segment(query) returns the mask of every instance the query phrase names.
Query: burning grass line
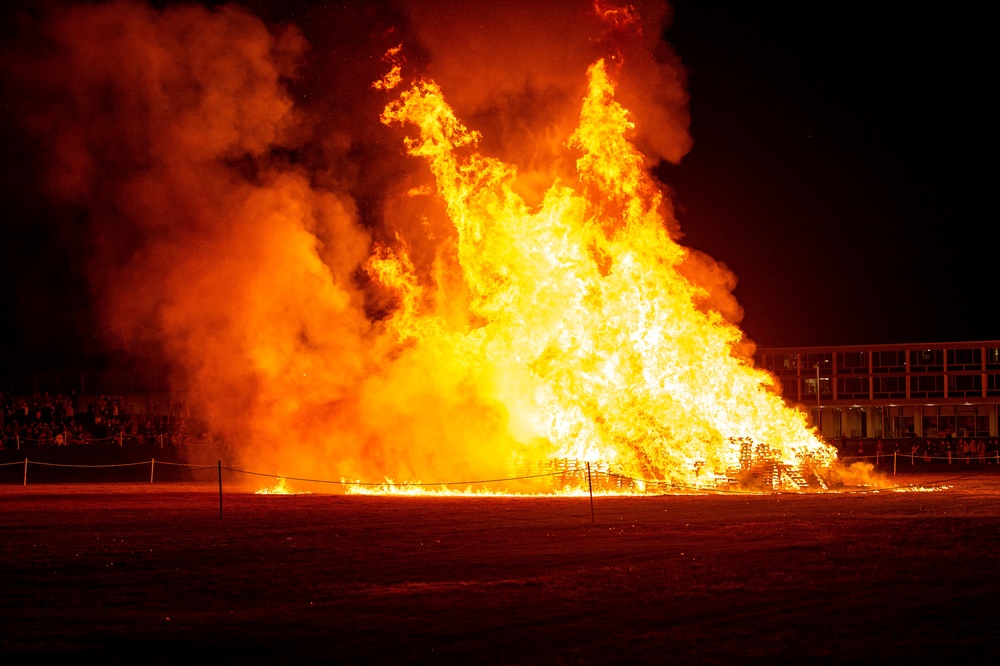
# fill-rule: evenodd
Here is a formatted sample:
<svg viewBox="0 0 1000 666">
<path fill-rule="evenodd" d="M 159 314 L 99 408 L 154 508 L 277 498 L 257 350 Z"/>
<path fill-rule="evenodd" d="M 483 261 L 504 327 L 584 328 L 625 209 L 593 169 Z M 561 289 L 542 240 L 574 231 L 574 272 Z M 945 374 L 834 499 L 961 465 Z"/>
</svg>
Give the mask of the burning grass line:
<svg viewBox="0 0 1000 666">
<path fill-rule="evenodd" d="M 562 475 L 561 471 L 541 474 L 470 481 L 432 482 L 393 482 L 393 486 L 410 487 L 426 487 L 460 485 L 470 485 L 542 478 Z M 337 484 L 347 486 L 379 487 L 385 485 L 387 481 L 379 482 L 372 482 L 333 480 L 307 478 L 263 473 L 223 466 L 223 470 L 256 476 L 312 483 Z"/>
</svg>

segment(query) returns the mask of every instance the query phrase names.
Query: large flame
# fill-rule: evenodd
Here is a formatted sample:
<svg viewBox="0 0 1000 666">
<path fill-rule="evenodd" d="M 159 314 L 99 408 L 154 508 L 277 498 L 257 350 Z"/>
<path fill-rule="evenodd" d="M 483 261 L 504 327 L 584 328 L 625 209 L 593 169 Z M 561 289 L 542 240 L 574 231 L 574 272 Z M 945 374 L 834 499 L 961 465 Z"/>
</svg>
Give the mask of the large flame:
<svg viewBox="0 0 1000 666">
<path fill-rule="evenodd" d="M 412 25 L 386 10 L 319 7 L 313 35 L 338 31 L 311 51 L 302 30 L 286 22 L 272 27 L 237 5 L 171 5 L 161 10 L 139 0 L 53 7 L 21 25 L 20 48 L 0 49 L 0 74 L 17 117 L 39 146 L 53 200 L 84 215 L 64 214 L 89 259 L 86 276 L 106 344 L 163 365 L 176 398 L 217 437 L 191 440 L 191 462 L 226 460 L 251 471 L 280 469 L 294 479 L 351 480 L 353 488 L 432 488 L 461 480 L 484 492 L 533 488 L 481 481 L 559 471 L 552 488 L 582 487 L 584 464 L 604 479 L 594 490 L 652 488 L 611 475 L 698 485 L 763 461 L 770 469 L 831 460 L 832 452 L 772 390 L 772 380 L 750 362 L 727 269 L 677 241 L 680 226 L 647 166 L 656 159 L 678 162 L 690 146 L 683 67 L 660 36 L 667 8 L 657 1 L 617 8 L 605 2 L 485 4 L 408 3 Z M 405 55 L 416 42 L 414 67 L 433 75 L 465 118 L 483 128 L 485 139 L 464 127 L 435 83 L 404 78 Z M 387 65 L 366 49 L 389 50 Z"/>
<path fill-rule="evenodd" d="M 739 462 L 739 438 L 764 443 L 786 464 L 801 464 L 804 458 L 832 459 L 832 451 L 807 428 L 802 413 L 788 408 L 772 390 L 771 377 L 734 352 L 743 334 L 717 312 L 698 306 L 708 295 L 679 272 L 687 250 L 668 236 L 664 217 L 670 213 L 655 182 L 646 174 L 642 156 L 626 138 L 632 126 L 626 110 L 614 100 L 614 85 L 602 59 L 589 68 L 589 90 L 569 146 L 578 151 L 578 183 L 555 182 L 536 210 L 515 193 L 516 168 L 476 152 L 479 135 L 461 125 L 434 82 L 418 82 L 385 109 L 383 122 L 413 124 L 419 132 L 406 141 L 410 154 L 426 158 L 457 234 L 457 257 L 469 294 L 467 318 L 458 327 L 434 310 L 448 284 L 419 285 L 403 248 L 381 251 L 369 267 L 383 283 L 398 291 L 400 305 L 388 322 L 400 342 L 435 355 L 440 373 L 468 383 L 503 406 L 511 435 L 523 445 L 517 453 L 530 459 L 564 458 L 605 462 L 625 474 L 694 484 L 706 473 L 722 476 Z"/>
</svg>

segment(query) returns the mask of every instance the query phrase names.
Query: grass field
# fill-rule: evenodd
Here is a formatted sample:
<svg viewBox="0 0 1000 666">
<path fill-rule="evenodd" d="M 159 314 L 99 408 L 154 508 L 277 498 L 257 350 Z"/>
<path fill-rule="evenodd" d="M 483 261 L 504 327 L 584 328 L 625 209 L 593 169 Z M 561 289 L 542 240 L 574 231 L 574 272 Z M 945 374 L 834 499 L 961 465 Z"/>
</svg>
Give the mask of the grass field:
<svg viewBox="0 0 1000 666">
<path fill-rule="evenodd" d="M 926 491 L 753 495 L 676 495 L 638 498 L 596 498 L 594 523 L 587 498 L 397 498 L 312 494 L 277 496 L 225 491 L 221 518 L 218 486 L 212 483 L 0 484 L 0 653 L 9 665 L 34 657 L 92 658 L 102 663 L 450 663 L 560 664 L 641 662 L 702 663 L 991 662 L 1000 656 L 1000 472 L 957 469 L 902 480 Z"/>
</svg>

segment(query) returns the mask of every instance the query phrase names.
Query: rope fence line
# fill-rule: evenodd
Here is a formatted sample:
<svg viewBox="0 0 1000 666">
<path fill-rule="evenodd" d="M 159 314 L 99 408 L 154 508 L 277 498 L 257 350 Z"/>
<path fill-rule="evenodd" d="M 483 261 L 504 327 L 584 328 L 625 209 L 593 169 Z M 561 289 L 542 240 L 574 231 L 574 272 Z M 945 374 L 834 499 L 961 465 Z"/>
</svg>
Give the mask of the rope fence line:
<svg viewBox="0 0 1000 666">
<path fill-rule="evenodd" d="M 194 465 L 186 463 L 181 463 L 166 461 L 155 461 L 156 464 L 163 465 L 181 467 L 187 467 L 191 468 L 191 471 L 196 471 L 212 469 L 216 469 L 216 465 Z"/>
<path fill-rule="evenodd" d="M 127 467 L 152 464 L 153 460 L 149 461 L 144 461 L 129 463 L 103 464 L 95 464 L 85 465 L 73 464 L 53 463 L 38 461 L 28 461 L 33 465 L 52 467 L 75 468 L 104 468 Z"/>
<path fill-rule="evenodd" d="M 221 460 L 215 465 L 199 465 L 166 461 L 160 461 L 161 465 L 187 468 L 192 471 L 216 470 L 219 490 L 219 517 L 223 518 L 223 471 L 252 476 L 307 483 L 331 484 L 346 487 L 377 487 L 389 484 L 395 487 L 429 487 L 466 486 L 488 483 L 499 483 L 562 476 L 577 476 L 582 481 L 582 469 L 575 469 L 569 474 L 564 470 L 535 474 L 469 481 L 421 482 L 409 482 L 397 483 L 387 480 L 379 483 L 371 482 L 295 477 L 252 471 L 229 466 L 223 466 Z M 653 487 L 665 492 L 670 490 L 722 495 L 744 495 L 761 493 L 750 489 L 730 489 L 674 484 L 664 480 L 641 479 L 608 471 L 598 471 L 598 475 Z M 22 461 L 0 463 L 0 467 L 4 466 L 23 465 L 23 485 L 27 486 L 29 465 L 63 468 L 117 468 L 150 465 L 149 484 L 154 483 L 155 457 L 147 461 L 112 464 L 64 464 L 33 461 L 26 458 Z M 591 477 L 591 465 L 587 463 L 585 475 L 590 498 L 591 522 L 595 522 L 593 483 Z M 905 486 L 894 485 L 878 488 L 887 491 L 899 490 Z M 870 488 L 859 489 L 858 492 L 871 492 Z M 893 472 L 895 477 L 895 460 Z"/>
<path fill-rule="evenodd" d="M 150 469 L 150 483 L 154 483 L 154 472 L 156 464 L 178 467 L 184 467 L 193 472 L 197 471 L 214 470 L 218 466 L 197 465 L 167 461 L 158 461 L 154 458 L 147 461 L 141 461 L 126 463 L 98 464 L 80 464 L 54 463 L 42 461 L 34 461 L 26 458 L 22 461 L 16 461 L 0 463 L 0 467 L 12 466 L 16 465 L 23 466 L 24 470 L 22 485 L 27 485 L 29 464 L 41 467 L 62 468 L 97 469 L 135 467 L 148 465 Z"/>
<path fill-rule="evenodd" d="M 219 518 L 223 518 L 223 471 L 253 476 L 309 483 L 333 484 L 345 487 L 377 487 L 389 484 L 395 487 L 429 487 L 468 486 L 489 483 L 498 483 L 554 477 L 579 476 L 583 470 L 556 470 L 549 472 L 489 479 L 429 483 L 425 482 L 409 482 L 397 483 L 387 480 L 380 483 L 370 482 L 283 476 L 226 466 L 219 460 L 216 465 L 219 493 Z M 112 464 L 66 464 L 31 461 L 27 457 L 22 462 L 5 463 L 4 465 L 23 464 L 24 469 L 22 484 L 27 487 L 29 465 L 63 468 L 113 468 L 132 467 L 149 464 L 150 468 L 149 484 L 154 483 L 155 458 L 146 461 Z M 598 471 L 606 477 L 659 487 L 664 490 L 669 489 L 684 490 L 685 486 L 673 485 L 663 481 L 648 481 L 606 471 Z M 590 504 L 591 522 L 595 524 L 594 495 L 591 464 L 586 462 L 586 478 Z M 214 468 L 209 466 L 160 461 L 164 464 L 188 468 L 192 471 L 209 470 Z M 703 488 L 686 488 L 702 491 L 707 490 Z"/>
<path fill-rule="evenodd" d="M 528 480 L 574 475 L 566 471 L 557 471 L 535 474 L 484 479 L 430 482 L 367 482 L 359 480 L 337 480 L 289 476 L 259 472 L 223 465 L 222 470 L 239 474 L 306 483 L 328 484 L 353 487 L 380 487 L 388 484 L 401 488 L 416 487 L 465 486 Z M 197 465 L 152 459 L 147 461 L 111 464 L 72 464 L 26 460 L 0 463 L 0 467 L 18 465 L 34 465 L 46 467 L 71 468 L 110 468 L 163 465 L 188 468 L 193 471 L 215 470 L 217 465 Z M 632 477 L 612 472 L 596 472 L 605 477 L 650 486 L 662 486 L 679 489 L 700 490 L 705 488 L 671 483 L 665 480 L 655 480 Z"/>
<path fill-rule="evenodd" d="M 223 465 L 220 470 L 251 476 L 306 483 L 328 484 L 353 487 L 378 487 L 390 484 L 397 487 L 421 487 L 464 486 L 494 483 L 501 483 L 571 475 L 564 471 L 556 471 L 536 474 L 472 480 L 428 482 L 397 482 L 393 481 L 369 482 L 358 480 L 338 480 L 289 476 L 259 472 Z M 111 464 L 71 464 L 26 460 L 0 463 L 0 466 L 29 465 L 63 468 L 111 468 L 164 465 L 187 468 L 191 471 L 217 470 L 217 465 L 197 465 L 152 459 L 147 461 Z M 639 484 L 696 490 L 704 488 L 669 483 L 664 480 L 654 480 L 632 477 L 611 472 L 598 472 L 603 476 Z"/>
<path fill-rule="evenodd" d="M 953 464 L 967 462 L 981 464 L 1000 464 L 1000 450 L 983 455 L 976 453 L 953 452 L 949 455 L 936 454 L 932 455 L 914 452 L 910 453 L 894 452 L 878 454 L 847 456 L 841 456 L 837 459 L 846 463 L 854 461 L 875 461 L 878 465 L 883 461 L 887 462 L 895 459 L 899 462 L 908 462 L 912 465 L 918 463 L 925 463 L 938 461 Z"/>
<path fill-rule="evenodd" d="M 585 475 L 592 495 L 593 489 L 589 470 L 582 472 L 553 471 L 544 473 L 474 480 L 427 482 L 398 482 L 387 480 L 379 482 L 367 482 L 359 480 L 329 479 L 290 476 L 253 471 L 225 465 L 200 465 L 152 459 L 138 462 L 106 464 L 72 464 L 25 460 L 0 463 L 0 467 L 23 466 L 25 471 L 23 485 L 27 485 L 27 472 L 29 465 L 56 468 L 99 469 L 150 466 L 150 483 L 154 482 L 155 465 L 185 468 L 192 472 L 217 470 L 219 474 L 223 471 L 251 476 L 287 481 L 355 487 L 375 488 L 389 485 L 399 488 L 423 488 L 477 485 L 570 476 L 575 477 Z M 759 492 L 751 489 L 731 489 L 673 483 L 666 480 L 639 478 L 608 471 L 597 471 L 598 476 L 664 490 L 692 491 L 717 494 L 755 494 Z M 840 459 L 844 461 L 870 459 L 876 456 L 858 456 Z M 939 456 L 937 460 L 948 460 Z M 881 456 L 888 459 L 893 456 Z"/>
</svg>

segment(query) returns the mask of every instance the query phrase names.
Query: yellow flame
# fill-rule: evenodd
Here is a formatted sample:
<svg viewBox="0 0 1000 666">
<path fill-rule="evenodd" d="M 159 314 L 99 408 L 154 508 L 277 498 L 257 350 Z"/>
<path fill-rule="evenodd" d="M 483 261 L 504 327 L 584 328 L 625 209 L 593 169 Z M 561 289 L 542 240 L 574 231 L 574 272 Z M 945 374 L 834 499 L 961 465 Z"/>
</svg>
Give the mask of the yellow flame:
<svg viewBox="0 0 1000 666">
<path fill-rule="evenodd" d="M 457 235 L 457 258 L 468 293 L 470 315 L 462 328 L 436 313 L 426 291 L 446 289 L 446 285 L 420 285 L 404 247 L 379 250 L 368 266 L 374 276 L 398 293 L 400 306 L 387 323 L 400 339 L 422 348 L 441 350 L 441 372 L 465 373 L 506 410 L 510 435 L 526 445 L 516 454 L 529 462 L 556 458 L 604 462 L 624 474 L 695 486 L 724 475 L 741 461 L 737 437 L 766 444 L 776 460 L 788 465 L 829 464 L 836 454 L 807 427 L 804 414 L 785 405 L 772 388 L 774 379 L 736 352 L 743 333 L 718 313 L 705 308 L 706 291 L 677 270 L 688 251 L 669 236 L 664 222 L 671 213 L 656 183 L 647 175 L 642 154 L 627 140 L 632 126 L 627 110 L 614 100 L 615 87 L 602 60 L 589 68 L 589 91 L 582 105 L 579 126 L 568 142 L 577 152 L 578 183 L 555 182 L 534 211 L 515 193 L 516 167 L 478 153 L 479 134 L 461 125 L 435 82 L 418 81 L 385 108 L 383 122 L 416 127 L 405 143 L 410 154 L 426 159 Z"/>
<path fill-rule="evenodd" d="M 273 486 L 257 490 L 255 494 L 276 495 L 287 495 L 312 494 L 307 491 L 294 491 L 288 486 L 286 478 L 279 477 Z"/>
<path fill-rule="evenodd" d="M 383 59 L 392 65 L 390 71 L 383 76 L 383 78 L 373 83 L 372 87 L 376 89 L 385 90 L 391 90 L 398 86 L 402 81 L 401 70 L 401 58 L 400 53 L 402 46 L 401 45 L 388 49 Z"/>
</svg>

